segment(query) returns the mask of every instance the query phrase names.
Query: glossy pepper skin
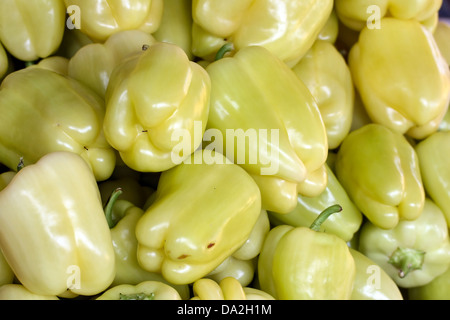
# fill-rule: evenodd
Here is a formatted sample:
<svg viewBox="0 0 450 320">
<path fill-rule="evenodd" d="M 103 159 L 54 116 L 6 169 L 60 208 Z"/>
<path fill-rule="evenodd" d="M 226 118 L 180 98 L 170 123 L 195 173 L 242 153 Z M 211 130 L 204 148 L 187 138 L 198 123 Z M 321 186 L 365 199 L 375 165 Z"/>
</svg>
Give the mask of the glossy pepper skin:
<svg viewBox="0 0 450 320">
<path fill-rule="evenodd" d="M 69 60 L 68 71 L 68 75 L 84 84 L 94 90 L 100 96 L 104 98 L 111 74 L 114 69 L 122 60 L 131 55 L 141 53 L 143 45 L 150 45 L 156 42 L 152 35 L 140 30 L 124 30 L 113 34 L 106 39 L 104 43 L 93 43 L 82 46 Z"/>
<path fill-rule="evenodd" d="M 59 56 L 51 56 L 46 58 L 42 59 L 37 63 L 32 65 L 33 66 L 29 66 L 29 68 L 41 68 L 55 72 L 62 75 L 66 76 L 68 75 L 68 71 L 69 59 Z"/>
<path fill-rule="evenodd" d="M 440 20 L 438 23 L 436 28 L 433 34 L 433 36 L 438 46 L 440 51 L 447 63 L 448 64 L 450 65 L 450 22 L 447 20 Z"/>
<path fill-rule="evenodd" d="M 14 279 L 14 274 L 11 268 L 5 258 L 3 254 L 0 249 L 0 286 L 7 284 L 12 283 Z M 16 172 L 12 171 L 7 171 L 0 174 L 0 191 L 4 189 L 10 182 L 16 174 Z"/>
<path fill-rule="evenodd" d="M 359 246 L 359 251 L 383 268 L 399 287 L 408 288 L 425 285 L 446 271 L 450 265 L 450 242 L 448 234 L 448 229 L 443 212 L 427 197 L 423 212 L 418 218 L 412 221 L 401 221 L 395 228 L 386 230 L 375 226 L 369 222 L 365 223 L 360 231 Z"/>
<path fill-rule="evenodd" d="M 355 274 L 355 262 L 345 241 L 334 235 L 316 231 L 307 227 L 295 227 L 287 225 L 280 225 L 271 229 L 266 239 L 258 261 L 258 277 L 260 288 L 271 295 L 276 299 L 283 300 L 348 300 L 351 296 Z"/>
<path fill-rule="evenodd" d="M 151 34 L 157 30 L 160 24 L 164 5 L 162 0 L 132 0 L 126 1 L 104 0 L 63 0 L 68 9 L 72 6 L 77 6 L 79 11 L 80 27 L 80 31 L 87 35 L 95 42 L 103 42 L 110 36 L 115 33 L 120 31 L 137 29 Z M 74 14 L 73 19 L 78 17 Z"/>
<path fill-rule="evenodd" d="M 413 220 L 420 216 L 424 205 L 425 193 L 420 172 L 418 157 L 414 149 L 403 135 L 382 125 L 371 123 L 349 133 L 342 143 L 335 159 L 335 169 L 337 178 L 344 188 L 352 201 L 369 220 L 378 227 L 387 229 L 394 228 L 402 220 Z"/>
<path fill-rule="evenodd" d="M 110 233 L 104 214 L 96 181 L 90 168 L 80 156 L 71 152 L 53 152 L 44 156 L 35 164 L 27 165 L 20 170 L 6 188 L 0 192 L 0 202 L 2 209 L 0 215 L 0 245 L 6 259 L 20 282 L 31 292 L 42 295 L 60 295 L 67 291 L 82 295 L 92 295 L 100 293 L 108 287 L 113 280 L 115 271 L 114 254 Z"/>
<path fill-rule="evenodd" d="M 275 300 L 272 296 L 263 291 L 258 289 L 248 290 L 248 287 L 243 287 L 239 281 L 232 277 L 227 277 L 218 282 L 210 279 L 204 278 L 197 280 L 193 283 L 193 296 L 190 300 Z"/>
<path fill-rule="evenodd" d="M 438 12 L 442 4 L 442 0 L 335 0 L 335 9 L 339 19 L 344 25 L 354 30 L 360 31 L 365 27 L 376 23 L 375 18 L 381 18 L 388 16 L 398 19 L 407 20 L 413 19 L 419 21 L 432 30 L 435 28 L 438 18 Z"/>
<path fill-rule="evenodd" d="M 339 21 L 335 12 L 335 10 L 332 10 L 327 20 L 327 21 L 321 30 L 316 40 L 316 41 L 319 40 L 326 41 L 333 44 L 336 42 L 338 36 L 339 30 Z"/>
<path fill-rule="evenodd" d="M 161 272 L 165 279 L 175 284 L 187 284 L 205 276 L 216 268 L 244 244 L 249 237 L 261 212 L 261 197 L 258 187 L 249 175 L 240 167 L 231 163 L 222 155 L 210 151 L 198 150 L 191 157 L 191 163 L 184 163 L 161 173 L 155 199 L 136 224 L 136 235 L 138 242 L 138 262 L 146 270 L 153 272 Z M 209 164 L 205 162 L 214 157 L 216 162 Z M 201 163 L 197 162 L 200 157 Z"/>
<path fill-rule="evenodd" d="M 392 278 L 378 265 L 372 260 L 357 250 L 350 248 L 350 251 L 355 261 L 356 273 L 350 300 L 405 300 L 399 288 Z"/>
<path fill-rule="evenodd" d="M 119 197 L 125 189 L 118 188 L 111 193 L 111 196 L 105 206 L 105 216 L 111 231 L 111 235 L 115 256 L 115 277 L 110 287 L 121 285 L 137 285 L 142 282 L 147 281 L 156 281 L 165 283 L 175 288 L 183 299 L 187 299 L 189 295 L 189 288 L 185 285 L 173 285 L 167 282 L 159 273 L 149 272 L 141 268 L 137 259 L 137 249 L 138 243 L 135 234 L 136 224 L 143 215 L 144 211 L 129 201 L 120 199 Z"/>
<path fill-rule="evenodd" d="M 338 147 L 350 130 L 352 121 L 354 98 L 354 88 L 350 71 L 347 64 L 342 55 L 331 42 L 322 40 L 316 40 L 312 47 L 299 62 L 292 69 L 300 79 L 304 82 L 316 100 L 326 128 L 328 144 L 329 149 L 334 149 Z"/>
<path fill-rule="evenodd" d="M 239 281 L 243 287 L 250 285 L 254 278 L 256 269 L 257 259 L 262 247 L 265 237 L 270 229 L 270 222 L 266 210 L 262 210 L 250 234 L 244 244 L 215 268 L 207 274 L 204 277 L 219 282 L 226 277 L 232 277 Z M 155 199 L 155 192 L 148 199 L 144 206 L 144 210 L 148 209 Z"/>
<path fill-rule="evenodd" d="M 450 268 L 443 273 L 435 278 L 430 282 L 422 286 L 412 287 L 407 290 L 407 295 L 409 300 L 450 300 Z"/>
<path fill-rule="evenodd" d="M 382 124 L 397 132 L 407 135 L 415 139 L 423 139 L 437 130 L 448 108 L 450 97 L 450 73 L 448 65 L 440 52 L 431 32 L 427 30 L 416 20 L 402 20 L 391 18 L 383 18 L 379 29 L 363 29 L 359 35 L 358 41 L 349 52 L 348 62 L 354 82 L 369 116 L 373 122 Z"/>
<path fill-rule="evenodd" d="M 34 293 L 29 290 L 21 284 L 14 284 L 10 283 L 12 284 L 7 284 L 0 286 L 0 300 L 56 300 L 60 299 L 55 295 L 43 295 Z"/>
<path fill-rule="evenodd" d="M 104 102 L 97 95 L 80 83 L 56 72 L 41 67 L 30 67 L 15 72 L 9 75 L 3 81 L 0 88 L 0 162 L 15 171 L 21 157 L 26 165 L 37 162 L 43 155 L 55 151 L 69 151 L 80 155 L 90 166 L 97 180 L 105 180 L 110 177 L 115 167 L 116 153 L 106 140 L 103 131 L 103 119 L 105 112 Z"/>
<path fill-rule="evenodd" d="M 315 197 L 310 197 L 298 195 L 297 201 L 297 205 L 293 211 L 283 214 L 273 212 L 269 212 L 270 222 L 274 225 L 280 225 L 285 224 L 297 227 L 309 227 L 321 212 L 333 204 L 338 203 L 342 206 L 342 211 L 336 213 L 330 216 L 322 225 L 322 231 L 334 234 L 345 241 L 350 241 L 359 229 L 363 221 L 363 217 L 360 211 L 350 199 L 348 195 L 328 165 L 326 165 L 328 181 L 325 190 L 319 195 Z"/>
<path fill-rule="evenodd" d="M 284 0 L 280 1 L 266 0 L 235 0 L 231 1 L 209 0 L 192 0 L 192 15 L 194 23 L 192 34 L 193 38 L 193 54 L 209 61 L 225 42 L 232 42 L 236 51 L 248 46 L 263 46 L 287 64 L 296 64 L 311 46 L 328 20 L 333 7 L 333 1 L 327 0 L 314 1 L 308 0 Z"/>
<path fill-rule="evenodd" d="M 194 56 L 192 52 L 192 26 L 193 22 L 192 15 L 192 0 L 186 0 L 182 1 L 176 0 L 164 0 L 164 7 L 160 24 L 157 30 L 152 34 L 158 41 L 172 43 L 177 45 L 183 49 L 190 60 L 193 60 Z"/>
<path fill-rule="evenodd" d="M 438 23 L 433 35 L 441 53 L 445 59 L 448 65 L 450 65 L 450 22 L 447 20 L 440 20 Z M 450 100 L 449 103 L 449 108 L 439 126 L 439 130 L 444 131 L 450 131 Z"/>
<path fill-rule="evenodd" d="M 38 1 L 16 0 L 5 0 L 0 2 L 0 40 L 10 54 L 20 60 L 27 61 L 33 61 L 39 58 L 44 58 L 49 56 L 55 52 L 59 47 L 62 40 L 65 27 L 65 15 L 66 13 L 64 3 L 60 0 L 46 0 Z"/>
<path fill-rule="evenodd" d="M 218 149 L 252 175 L 261 190 L 263 208 L 270 211 L 285 213 L 290 211 L 296 206 L 298 193 L 310 196 L 319 195 L 326 187 L 326 176 L 325 163 L 328 151 L 326 129 L 316 101 L 308 89 L 290 68 L 267 49 L 257 46 L 249 46 L 240 50 L 232 57 L 225 57 L 208 65 L 206 69 L 211 79 L 211 100 L 208 121 L 208 129 L 221 131 L 219 138 L 204 148 Z M 243 135 L 247 135 L 248 139 L 244 140 Z"/>
<path fill-rule="evenodd" d="M 106 112 L 104 120 L 104 128 L 106 139 L 119 153 L 124 163 L 134 170 L 144 172 L 157 172 L 166 170 L 173 167 L 190 156 L 201 143 L 208 116 L 211 83 L 209 76 L 201 66 L 189 60 L 185 52 L 176 45 L 162 42 L 158 42 L 148 47 L 145 51 L 124 61 L 116 67 L 111 75 L 106 96 Z"/>
<path fill-rule="evenodd" d="M 205 278 L 211 279 L 217 282 L 219 282 L 226 277 L 232 277 L 236 279 L 241 285 L 246 286 L 251 284 L 255 276 L 256 267 L 257 261 L 257 257 L 252 259 L 242 260 L 235 257 L 231 255 L 217 267 L 215 269 L 205 276 Z"/>
<path fill-rule="evenodd" d="M 262 210 L 249 236 L 243 245 L 224 261 L 215 269 L 206 276 L 206 277 L 214 280 L 218 282 L 227 277 L 232 277 L 241 283 L 242 286 L 246 286 L 250 284 L 254 278 L 257 259 L 263 245 L 265 238 L 270 230 L 270 222 L 266 210 Z"/>
<path fill-rule="evenodd" d="M 181 300 L 181 296 L 179 295 L 178 291 L 169 285 L 165 283 L 157 281 L 152 281 L 144 281 L 140 283 L 135 285 L 125 284 L 118 285 L 111 288 L 95 299 L 97 300 Z"/>
<path fill-rule="evenodd" d="M 450 168 L 449 164 L 450 150 L 450 131 L 438 131 L 416 144 L 415 148 L 418 158 L 423 182 L 425 190 L 429 196 L 440 208 L 444 214 L 447 222 L 450 226 Z"/>
</svg>

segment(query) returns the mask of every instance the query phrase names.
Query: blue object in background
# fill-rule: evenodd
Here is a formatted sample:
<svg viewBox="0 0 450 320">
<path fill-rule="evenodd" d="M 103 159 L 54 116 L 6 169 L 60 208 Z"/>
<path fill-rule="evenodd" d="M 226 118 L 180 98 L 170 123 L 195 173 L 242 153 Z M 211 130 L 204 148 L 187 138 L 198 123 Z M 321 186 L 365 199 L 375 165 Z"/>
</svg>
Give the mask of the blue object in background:
<svg viewBox="0 0 450 320">
<path fill-rule="evenodd" d="M 450 18 L 450 0 L 443 0 L 443 2 L 439 13 L 440 17 L 443 17 Z"/>
</svg>

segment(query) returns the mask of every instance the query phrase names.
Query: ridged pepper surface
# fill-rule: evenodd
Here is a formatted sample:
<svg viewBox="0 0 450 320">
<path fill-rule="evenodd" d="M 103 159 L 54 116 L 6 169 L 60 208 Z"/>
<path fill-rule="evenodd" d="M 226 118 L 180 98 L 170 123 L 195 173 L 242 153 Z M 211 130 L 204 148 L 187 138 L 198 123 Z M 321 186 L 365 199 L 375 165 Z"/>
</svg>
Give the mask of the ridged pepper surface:
<svg viewBox="0 0 450 320">
<path fill-rule="evenodd" d="M 33 293 L 41 295 L 60 295 L 69 292 L 81 295 L 95 295 L 108 288 L 113 280 L 115 272 L 114 252 L 109 229 L 103 211 L 100 195 L 94 175 L 85 161 L 76 153 L 61 151 L 47 154 L 36 163 L 23 167 L 0 193 L 0 246 L 6 260 L 21 284 Z"/>
</svg>

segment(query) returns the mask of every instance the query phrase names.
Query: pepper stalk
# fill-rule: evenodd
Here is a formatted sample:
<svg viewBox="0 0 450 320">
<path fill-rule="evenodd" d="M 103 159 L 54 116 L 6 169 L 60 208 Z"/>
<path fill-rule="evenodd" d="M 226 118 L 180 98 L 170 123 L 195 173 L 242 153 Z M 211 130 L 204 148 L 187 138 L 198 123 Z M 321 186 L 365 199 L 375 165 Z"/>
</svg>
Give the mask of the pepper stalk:
<svg viewBox="0 0 450 320">
<path fill-rule="evenodd" d="M 266 238 L 258 260 L 258 279 L 261 289 L 270 294 L 277 300 L 348 300 L 351 296 L 356 269 L 355 262 L 345 241 L 335 235 L 324 232 L 319 232 L 322 223 L 331 215 L 342 210 L 342 206 L 337 204 L 328 207 L 320 213 L 310 227 L 295 227 L 288 225 L 279 225 L 271 229 Z M 320 279 L 314 282 L 310 279 Z"/>
<path fill-rule="evenodd" d="M 117 223 L 114 218 L 112 212 L 113 214 L 113 207 L 115 203 L 118 198 L 123 192 L 122 188 L 118 187 L 111 194 L 111 195 L 107 201 L 104 208 L 105 215 L 108 225 L 110 229 L 114 227 Z"/>
<path fill-rule="evenodd" d="M 322 224 L 326 221 L 328 217 L 335 213 L 342 211 L 342 207 L 338 204 L 329 207 L 323 210 L 319 215 L 313 222 L 310 227 L 311 230 L 316 231 L 320 231 L 320 228 Z"/>
<path fill-rule="evenodd" d="M 398 269 L 400 270 L 398 274 L 400 278 L 406 277 L 409 272 L 416 270 L 420 270 L 422 267 L 424 262 L 425 252 L 420 250 L 410 248 L 406 248 L 398 247 L 392 254 L 388 262 Z"/>
<path fill-rule="evenodd" d="M 233 43 L 225 43 L 218 51 L 216 54 L 214 61 L 216 61 L 222 59 L 227 53 L 232 51 L 235 49 Z"/>
<path fill-rule="evenodd" d="M 119 296 L 119 300 L 154 300 L 155 295 L 153 292 L 149 294 L 142 292 L 143 293 L 125 294 L 120 293 Z"/>
</svg>

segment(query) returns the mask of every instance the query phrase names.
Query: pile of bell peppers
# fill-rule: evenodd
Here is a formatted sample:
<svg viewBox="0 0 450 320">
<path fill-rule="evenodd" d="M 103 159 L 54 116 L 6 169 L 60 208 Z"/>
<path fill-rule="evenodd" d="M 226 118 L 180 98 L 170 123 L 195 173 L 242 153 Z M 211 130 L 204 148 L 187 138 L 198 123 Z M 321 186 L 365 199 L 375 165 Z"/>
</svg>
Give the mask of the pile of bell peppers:
<svg viewBox="0 0 450 320">
<path fill-rule="evenodd" d="M 0 299 L 109 300 L 450 300 L 450 23 L 439 10 L 449 4 L 442 0 L 413 1 L 409 0 L 135 0 L 129 1 L 87 0 L 0 1 Z"/>
</svg>

